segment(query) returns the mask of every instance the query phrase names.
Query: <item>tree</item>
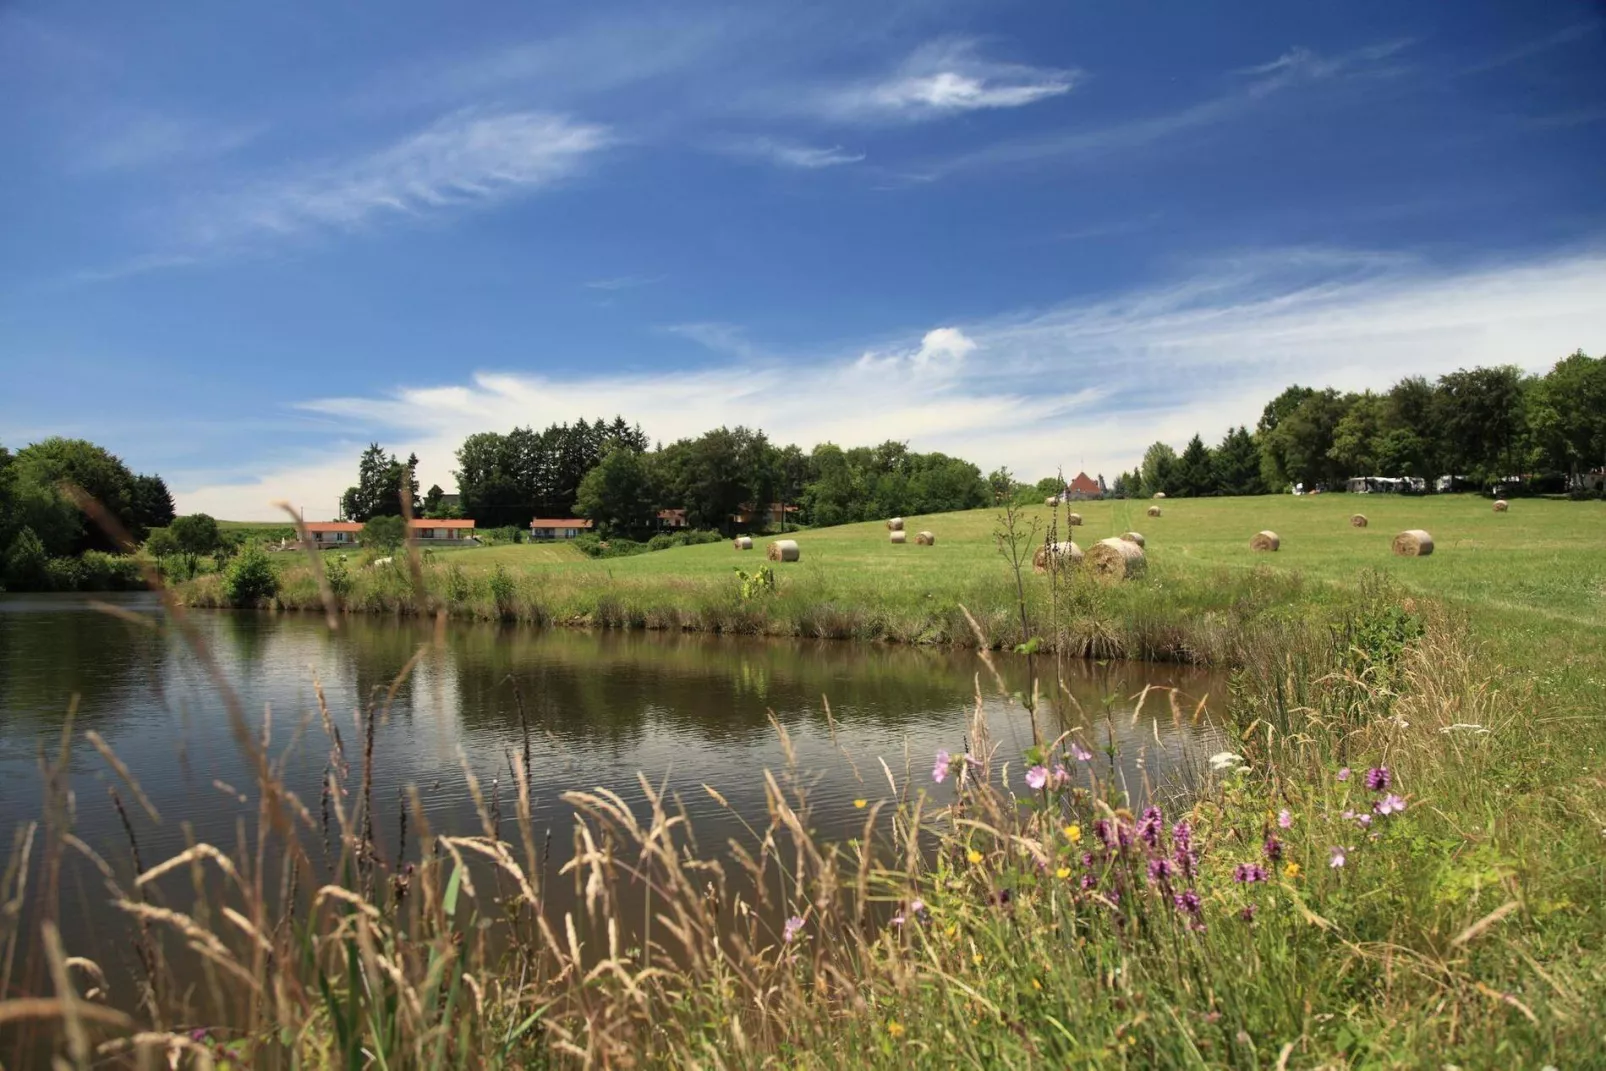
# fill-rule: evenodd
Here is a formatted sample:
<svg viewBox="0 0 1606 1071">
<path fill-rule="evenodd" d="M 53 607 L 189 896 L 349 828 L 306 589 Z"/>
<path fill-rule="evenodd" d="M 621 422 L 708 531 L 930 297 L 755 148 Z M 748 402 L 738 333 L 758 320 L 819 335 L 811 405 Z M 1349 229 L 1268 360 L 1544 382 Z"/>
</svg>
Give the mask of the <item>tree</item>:
<svg viewBox="0 0 1606 1071">
<path fill-rule="evenodd" d="M 1173 466 L 1172 483 L 1176 494 L 1188 497 L 1198 497 L 1215 493 L 1215 476 L 1211 456 L 1200 435 L 1195 434 Z"/>
<path fill-rule="evenodd" d="M 1383 433 L 1386 411 L 1386 401 L 1366 390 L 1363 394 L 1347 397 L 1345 411 L 1334 427 L 1332 444 L 1328 453 L 1345 477 L 1375 475 L 1395 476 L 1399 473 L 1380 470 L 1378 459 L 1378 442 Z"/>
<path fill-rule="evenodd" d="M 1172 488 L 1173 472 L 1177 459 L 1175 451 L 1168 445 L 1162 442 L 1156 442 L 1146 450 L 1141 467 L 1141 493 L 1150 496 L 1157 493 L 1171 493 Z"/>
<path fill-rule="evenodd" d="M 1001 466 L 986 476 L 993 501 L 998 502 L 1006 501 L 1012 497 L 1017 483 L 1007 467 Z"/>
<path fill-rule="evenodd" d="M 133 510 L 137 526 L 145 531 L 170 525 L 176 517 L 175 503 L 165 481 L 158 475 L 135 475 L 133 485 Z"/>
<path fill-rule="evenodd" d="M 1606 465 L 1606 358 L 1591 358 L 1579 350 L 1556 364 L 1549 373 L 1535 382 L 1529 393 L 1527 419 L 1543 461 L 1557 470 L 1577 474 L 1579 470 Z"/>
<path fill-rule="evenodd" d="M 776 493 L 782 508 L 782 532 L 786 531 L 786 507 L 800 503 L 803 493 L 812 473 L 810 458 L 796 444 L 790 444 L 779 451 L 776 463 L 777 478 Z"/>
<path fill-rule="evenodd" d="M 213 553 L 221 545 L 221 535 L 216 520 L 203 512 L 176 518 L 168 530 L 184 559 L 187 575 L 194 577 L 200 557 Z"/>
<path fill-rule="evenodd" d="M 158 571 L 164 571 L 166 559 L 179 555 L 182 551 L 170 527 L 157 527 L 149 532 L 144 545 L 145 551 L 156 560 Z"/>
<path fill-rule="evenodd" d="M 363 545 L 372 549 L 393 552 L 402 546 L 406 537 L 406 523 L 402 516 L 391 514 L 373 516 L 365 523 L 359 536 Z"/>
<path fill-rule="evenodd" d="M 100 504 L 136 541 L 145 535 L 134 511 L 134 475 L 118 457 L 87 440 L 52 437 L 20 450 L 11 464 L 17 485 L 25 487 L 35 509 L 45 513 L 52 512 L 40 499 L 48 498 L 61 499 L 60 486 L 65 483 L 74 485 Z M 85 524 L 81 513 L 67 547 L 51 546 L 57 537 L 67 533 L 34 530 L 52 554 L 76 554 L 88 549 L 116 552 L 121 550 L 112 536 L 95 525 Z M 78 509 L 68 502 L 68 508 L 77 515 Z"/>
<path fill-rule="evenodd" d="M 378 443 L 372 443 L 360 456 L 358 484 L 349 488 L 342 497 L 342 510 L 348 520 L 364 522 L 375 516 L 399 516 L 402 512 L 402 493 L 404 485 L 410 489 L 409 505 L 414 516 L 421 515 L 421 504 L 417 496 L 416 468 L 419 462 L 416 454 L 410 455 L 406 463 L 399 462 L 394 455 L 387 455 Z"/>
<path fill-rule="evenodd" d="M 1264 494 L 1266 489 L 1260 474 L 1260 460 L 1258 446 L 1246 427 L 1230 428 L 1212 454 L 1214 492 L 1218 494 L 1236 496 Z"/>
<path fill-rule="evenodd" d="M 439 484 L 433 484 L 428 490 L 423 501 L 424 516 L 434 517 L 436 511 L 440 509 L 441 501 L 445 493 Z"/>
<path fill-rule="evenodd" d="M 49 583 L 48 556 L 44 545 L 31 528 L 23 527 L 13 539 L 7 551 L 0 574 L 4 581 L 4 589 L 12 591 L 30 591 L 47 589 Z"/>
<path fill-rule="evenodd" d="M 651 526 L 655 513 L 648 472 L 640 453 L 622 444 L 612 448 L 597 466 L 588 473 L 581 482 L 576 503 L 577 513 L 594 521 L 604 535 L 644 530 Z"/>
<path fill-rule="evenodd" d="M 1442 431 L 1444 448 L 1452 467 L 1490 480 L 1510 474 L 1515 465 L 1518 440 L 1525 430 L 1524 413 L 1524 379 L 1520 369 L 1510 365 L 1491 368 L 1463 369 L 1440 377 L 1436 399 L 1437 424 Z"/>
<path fill-rule="evenodd" d="M 1263 480 L 1271 488 L 1282 489 L 1291 484 L 1302 484 L 1308 488 L 1323 484 L 1332 484 L 1342 478 L 1342 468 L 1331 457 L 1335 429 L 1344 412 L 1342 401 L 1336 390 L 1308 391 L 1291 411 L 1281 410 L 1260 435 Z M 1291 388 L 1266 408 L 1268 413 L 1282 400 L 1305 388 Z M 1262 425 L 1267 424 L 1267 416 L 1263 413 Z"/>
</svg>

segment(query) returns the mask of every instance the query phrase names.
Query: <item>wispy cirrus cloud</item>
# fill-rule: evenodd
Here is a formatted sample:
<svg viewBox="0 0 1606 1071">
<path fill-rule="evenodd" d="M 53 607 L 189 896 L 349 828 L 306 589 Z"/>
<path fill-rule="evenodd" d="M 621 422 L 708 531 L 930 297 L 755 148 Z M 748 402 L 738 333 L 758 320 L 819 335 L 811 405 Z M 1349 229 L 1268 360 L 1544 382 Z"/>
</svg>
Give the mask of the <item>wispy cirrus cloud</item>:
<svg viewBox="0 0 1606 1071">
<path fill-rule="evenodd" d="M 187 228 L 191 242 L 202 247 L 330 229 L 353 230 L 389 219 L 409 219 L 531 192 L 573 176 L 590 158 L 616 140 L 607 127 L 539 111 L 484 112 L 462 110 L 376 151 L 303 169 L 207 200 Z"/>
<path fill-rule="evenodd" d="M 817 147 L 768 138 L 756 138 L 748 141 L 732 143 L 726 146 L 726 152 L 732 156 L 766 162 L 779 167 L 806 170 L 816 170 L 861 162 L 867 158 L 865 154 L 848 151 L 841 146 Z"/>
<path fill-rule="evenodd" d="M 822 90 L 805 98 L 805 106 L 825 119 L 861 123 L 904 122 L 931 120 L 973 111 L 1022 107 L 1069 93 L 1085 76 L 1080 70 L 1041 67 L 983 59 L 974 43 L 965 39 L 933 42 L 921 48 L 885 77 Z"/>
<path fill-rule="evenodd" d="M 350 479 L 351 461 L 369 436 L 422 457 L 421 481 L 449 485 L 452 453 L 470 432 L 572 419 L 576 413 L 624 414 L 664 441 L 730 422 L 761 426 L 779 441 L 856 443 L 893 437 L 1034 477 L 1065 467 L 1109 474 L 1132 467 L 1147 444 L 1160 439 L 1179 447 L 1196 431 L 1214 439 L 1235 423 L 1253 423 L 1268 397 L 1291 382 L 1358 390 L 1384 387 L 1405 374 L 1435 376 L 1467 365 L 1508 363 L 1539 371 L 1580 346 L 1595 352 L 1606 345 L 1606 252 L 1592 251 L 1462 269 L 1445 269 L 1404 255 L 1321 249 L 1287 249 L 1198 260 L 1168 282 L 1034 313 L 945 326 L 835 352 L 765 353 L 732 324 L 687 324 L 669 330 L 732 358 L 713 367 L 673 373 L 611 373 L 567 379 L 516 372 L 479 373 L 462 383 L 369 396 L 310 400 L 301 409 L 354 441 L 348 456 L 330 457 L 325 443 L 239 483 L 174 479 L 181 509 L 231 517 L 266 516 L 272 499 L 332 503 Z"/>
<path fill-rule="evenodd" d="M 1396 74 L 1403 68 L 1391 58 L 1409 46 L 1409 41 L 1391 40 L 1335 56 L 1325 56 L 1303 47 L 1292 48 L 1269 62 L 1233 71 L 1244 80 L 1228 90 L 1173 111 L 1041 136 L 1006 140 L 939 161 L 918 170 L 922 179 L 929 180 L 965 170 L 1027 163 L 1039 160 L 1068 157 L 1093 158 L 1121 151 L 1136 150 L 1188 132 L 1238 119 L 1278 95 L 1297 88 L 1347 78 L 1378 78 Z"/>
<path fill-rule="evenodd" d="M 1464 75 L 1481 74 L 1522 62 L 1552 50 L 1587 38 L 1593 35 L 1598 36 L 1606 26 L 1606 21 L 1595 19 L 1570 25 L 1544 37 L 1529 41 L 1481 62 L 1466 67 L 1460 73 Z"/>
</svg>

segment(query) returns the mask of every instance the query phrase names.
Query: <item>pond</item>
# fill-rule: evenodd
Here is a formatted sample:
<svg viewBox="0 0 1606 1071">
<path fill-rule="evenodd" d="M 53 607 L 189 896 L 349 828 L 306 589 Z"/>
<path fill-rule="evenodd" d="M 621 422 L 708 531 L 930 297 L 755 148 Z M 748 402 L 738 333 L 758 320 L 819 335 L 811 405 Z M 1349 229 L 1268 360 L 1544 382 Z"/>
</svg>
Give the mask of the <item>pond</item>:
<svg viewBox="0 0 1606 1071">
<path fill-rule="evenodd" d="M 440 631 L 418 620 L 351 617 L 332 632 L 321 616 L 213 612 L 190 615 L 259 733 L 269 721 L 270 753 L 284 764 L 284 783 L 316 813 L 330 749 L 313 688 L 320 684 L 351 761 L 350 785 L 361 780 L 357 708 L 386 695 L 397 674 L 424 648 L 375 735 L 374 794 L 381 838 L 394 851 L 399 795 L 415 784 L 437 832 L 479 832 L 462 764 L 466 763 L 512 815 L 510 765 L 529 731 L 536 829 L 550 830 L 554 870 L 567 855 L 572 814 L 561 793 L 602 786 L 641 807 L 639 772 L 681 799 L 704 852 L 766 822 L 763 772 L 787 765 L 774 721 L 785 729 L 811 797 L 816 831 L 828 840 L 856 835 L 864 821 L 853 800 L 891 797 L 887 772 L 946 803 L 952 788 L 931 784 L 932 755 L 940 748 L 960 753 L 980 681 L 994 739 L 1020 790 L 1020 755 L 1033 739 L 1030 721 L 1020 705 L 1004 697 L 974 652 L 658 633 L 598 633 L 453 622 Z M 201 664 L 162 622 L 154 596 L 116 597 L 117 617 L 83 597 L 0 596 L 0 823 L 6 831 L 41 814 L 40 753 L 56 754 L 69 710 L 73 711 L 70 771 L 77 835 L 127 873 L 131 853 L 108 789 L 119 786 L 146 866 L 184 849 L 187 831 L 228 851 L 237 841 L 237 822 L 254 823 L 253 779 L 232 736 L 224 706 Z M 1187 776 L 1202 757 L 1225 746 L 1210 712 L 1224 705 L 1225 677 L 1185 666 L 1075 662 L 1062 667 L 1037 659 L 1040 691 L 1067 697 L 1039 714 L 1046 737 L 1073 728 L 1093 747 L 1115 740 L 1121 772 L 1133 794 Z M 122 927 L 101 886 L 86 874 L 62 886 L 68 951 L 93 957 Z M 161 816 L 159 826 L 140 810 L 83 734 L 96 731 L 130 769 Z M 1031 690 L 1023 657 L 993 656 L 1008 690 Z M 1136 698 L 1150 685 L 1171 691 L 1152 692 L 1135 717 Z M 728 810 L 702 789 L 706 783 L 723 793 Z"/>
</svg>

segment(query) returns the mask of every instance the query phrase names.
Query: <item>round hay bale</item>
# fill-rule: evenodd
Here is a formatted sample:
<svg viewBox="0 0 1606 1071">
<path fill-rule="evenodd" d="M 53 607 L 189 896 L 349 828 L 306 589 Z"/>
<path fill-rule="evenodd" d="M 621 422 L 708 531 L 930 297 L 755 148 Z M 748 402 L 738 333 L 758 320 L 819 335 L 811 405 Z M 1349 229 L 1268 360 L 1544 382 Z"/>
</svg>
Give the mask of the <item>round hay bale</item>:
<svg viewBox="0 0 1606 1071">
<path fill-rule="evenodd" d="M 1163 492 L 1156 492 L 1153 496 L 1154 499 L 1164 499 L 1168 496 Z"/>
<path fill-rule="evenodd" d="M 770 543 L 767 548 L 766 556 L 768 560 L 778 562 L 796 562 L 800 560 L 800 548 L 795 540 L 777 540 Z"/>
<path fill-rule="evenodd" d="M 904 521 L 900 516 L 887 520 L 886 525 L 890 531 L 902 531 L 904 528 Z"/>
<path fill-rule="evenodd" d="M 1071 512 L 1066 515 L 1066 524 L 1069 526 L 1080 526 L 1084 523 L 1082 517 L 1079 513 Z"/>
<path fill-rule="evenodd" d="M 1149 517 L 1160 517 L 1163 513 L 1161 506 L 1149 506 L 1146 512 Z"/>
<path fill-rule="evenodd" d="M 745 551 L 753 549 L 753 541 L 751 536 L 738 536 L 733 541 L 733 546 L 736 551 Z"/>
<path fill-rule="evenodd" d="M 1415 557 L 1427 556 L 1433 554 L 1434 544 L 1431 535 L 1425 530 L 1407 530 L 1399 534 L 1394 538 L 1392 546 L 1394 554 L 1398 556 Z"/>
<path fill-rule="evenodd" d="M 889 536 L 890 542 L 895 545 L 901 545 L 905 543 L 907 539 L 907 533 L 901 529 L 890 531 Z"/>
<path fill-rule="evenodd" d="M 922 531 L 916 534 L 915 541 L 916 545 L 932 546 L 935 542 L 935 538 L 933 533 L 929 531 Z"/>
<path fill-rule="evenodd" d="M 1120 540 L 1132 543 L 1141 548 L 1146 546 L 1146 542 L 1141 533 L 1133 532 L 1127 532 L 1119 537 Z"/>
<path fill-rule="evenodd" d="M 1034 555 L 1033 566 L 1035 573 L 1046 574 L 1050 568 L 1060 569 L 1078 566 L 1084 560 L 1084 553 L 1078 545 L 1070 540 L 1049 544 L 1045 544 L 1039 547 Z"/>
<path fill-rule="evenodd" d="M 1267 551 L 1274 552 L 1280 549 L 1280 540 L 1277 534 L 1269 530 L 1263 530 L 1255 535 L 1250 542 L 1251 549 L 1255 551 Z"/>
<path fill-rule="evenodd" d="M 1142 546 L 1123 537 L 1102 540 L 1089 549 L 1085 563 L 1095 577 L 1106 582 L 1116 582 L 1141 575 L 1146 570 L 1146 557 Z"/>
<path fill-rule="evenodd" d="M 1048 497 L 1044 503 L 1045 507 L 1052 508 L 1057 507 L 1059 503 L 1058 499 L 1054 497 Z"/>
<path fill-rule="evenodd" d="M 1365 515 L 1357 513 L 1351 516 L 1349 523 L 1352 527 L 1363 528 L 1367 527 L 1369 522 Z"/>
<path fill-rule="evenodd" d="M 1496 500 L 1493 504 L 1493 511 L 1499 513 L 1507 512 L 1509 508 L 1509 503 L 1505 500 Z"/>
</svg>

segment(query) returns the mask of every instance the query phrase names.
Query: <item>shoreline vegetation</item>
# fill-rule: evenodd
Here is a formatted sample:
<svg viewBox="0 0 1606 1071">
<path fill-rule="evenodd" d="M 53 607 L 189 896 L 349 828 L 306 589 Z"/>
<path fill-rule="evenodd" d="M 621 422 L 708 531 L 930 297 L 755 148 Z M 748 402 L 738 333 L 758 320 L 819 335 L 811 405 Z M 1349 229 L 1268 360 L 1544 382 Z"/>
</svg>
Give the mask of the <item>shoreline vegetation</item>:
<svg viewBox="0 0 1606 1071">
<path fill-rule="evenodd" d="M 1369 528 L 1351 527 L 1354 497 L 1168 501 L 1161 517 L 1142 516 L 1143 503 L 1080 503 L 1079 544 L 1135 527 L 1147 537 L 1144 576 L 1112 586 L 1030 569 L 1035 546 L 1060 537 L 1044 511 L 1001 525 L 993 512 L 909 519 L 937 544 L 894 547 L 866 526 L 796 534 L 803 560 L 775 567 L 774 589 L 734 577 L 764 563 L 725 544 L 586 563 L 528 546 L 467 550 L 349 574 L 323 592 L 306 564 L 269 563 L 263 604 L 416 613 L 589 606 L 645 628 L 652 608 L 793 626 L 825 607 L 868 608 L 841 628 L 926 643 L 978 633 L 978 690 L 1001 691 L 986 649 L 1018 644 L 1051 689 L 1045 641 L 1104 657 L 1171 652 L 1233 668 L 1225 712 L 1237 741 L 1187 798 L 1128 799 L 1114 782 L 1097 721 L 1016 755 L 992 742 L 979 700 L 969 729 L 906 780 L 847 755 L 864 772 L 863 833 L 841 845 L 812 835 L 807 770 L 763 772 L 768 815 L 747 817 L 758 846 L 729 858 L 692 840 L 680 802 L 641 782 L 646 805 L 629 807 L 610 785 L 572 794 L 574 862 L 547 874 L 522 756 L 511 750 L 509 800 L 463 771 L 481 819 L 478 831 L 432 830 L 415 791 L 407 808 L 410 848 L 387 858 L 372 833 L 373 740 L 385 731 L 382 694 L 346 740 L 315 710 L 309 732 L 331 755 L 323 804 L 291 798 L 220 674 L 219 697 L 257 771 L 239 847 L 196 845 L 172 859 L 139 862 L 136 844 L 87 846 L 72 839 L 66 764 L 99 761 L 128 798 L 131 837 L 143 821 L 137 771 L 66 738 L 48 768 L 43 824 L 16 835 L 0 896 L 19 908 L 0 915 L 0 1024 L 21 1054 L 46 1044 L 71 1066 L 156 1059 L 262 1067 L 1375 1067 L 1593 1066 L 1606 994 L 1605 608 L 1599 505 L 1524 502 L 1499 515 L 1478 499 L 1366 501 Z M 47 879 L 69 858 L 88 859 L 128 916 L 141 968 L 121 978 L 61 941 L 53 921 L 67 896 Z M 169 596 L 173 630 L 224 581 L 202 576 Z M 1388 541 L 1414 526 L 1434 533 L 1433 557 L 1394 559 Z M 574 884 L 582 906 L 559 915 L 545 897 L 552 881 Z M 206 972 L 207 986 L 181 987 L 172 965 L 188 957 Z M 1248 549 L 1263 527 L 1281 536 L 1275 555 Z"/>
</svg>

